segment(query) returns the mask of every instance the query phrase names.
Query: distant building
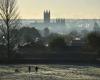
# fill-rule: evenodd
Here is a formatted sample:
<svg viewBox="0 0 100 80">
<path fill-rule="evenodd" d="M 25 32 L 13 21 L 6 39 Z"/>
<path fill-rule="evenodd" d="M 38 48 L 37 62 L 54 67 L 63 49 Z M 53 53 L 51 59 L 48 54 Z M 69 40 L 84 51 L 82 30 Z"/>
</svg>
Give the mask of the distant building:
<svg viewBox="0 0 100 80">
<path fill-rule="evenodd" d="M 65 19 L 61 18 L 63 19 L 56 19 L 56 23 L 59 24 L 65 24 Z"/>
<path fill-rule="evenodd" d="M 96 21 L 94 24 L 94 32 L 100 32 L 100 27 L 98 23 Z"/>
<path fill-rule="evenodd" d="M 50 23 L 50 11 L 46 10 L 45 12 L 44 10 L 44 23 Z"/>
<path fill-rule="evenodd" d="M 83 47 L 85 45 L 85 41 L 80 39 L 81 38 L 76 38 L 76 39 L 72 41 L 71 46 L 77 47 L 75 46 L 79 47 Z"/>
<path fill-rule="evenodd" d="M 45 10 L 43 13 L 43 17 L 42 21 L 38 22 L 36 21 L 33 23 L 31 24 L 35 27 L 40 27 L 38 28 L 42 29 L 50 27 L 65 27 L 65 19 L 61 18 L 55 19 L 54 18 L 52 22 L 51 15 L 51 14 L 50 10 Z"/>
<path fill-rule="evenodd" d="M 49 23 L 53 24 L 51 23 L 60 24 L 58 25 L 62 24 L 60 25 L 65 24 L 65 19 L 61 18 L 55 19 L 55 21 L 53 22 L 51 22 L 51 15 L 50 10 L 45 10 L 47 11 L 44 11 L 43 15 L 44 13 L 43 17 L 44 15 L 44 23 L 47 24 L 45 23 Z"/>
</svg>

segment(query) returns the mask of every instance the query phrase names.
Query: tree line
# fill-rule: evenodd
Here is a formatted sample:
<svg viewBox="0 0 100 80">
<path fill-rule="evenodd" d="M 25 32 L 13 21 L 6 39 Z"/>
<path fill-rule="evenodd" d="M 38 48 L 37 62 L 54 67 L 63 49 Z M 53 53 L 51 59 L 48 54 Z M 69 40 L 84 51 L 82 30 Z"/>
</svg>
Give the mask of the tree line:
<svg viewBox="0 0 100 80">
<path fill-rule="evenodd" d="M 4 59 L 8 60 L 16 58 L 38 58 L 42 57 L 43 58 L 64 58 L 62 57 L 68 58 L 68 56 L 69 54 L 72 59 L 72 56 L 79 55 L 77 56 L 78 58 L 81 54 L 83 58 L 85 58 L 84 55 L 88 56 L 92 55 L 92 57 L 97 56 L 94 58 L 99 58 L 100 54 L 100 35 L 99 31 L 95 31 L 91 32 L 83 31 L 84 32 L 84 36 L 81 35 L 76 31 L 75 30 L 70 33 L 67 35 L 63 35 L 55 33 L 49 33 L 49 29 L 47 28 L 44 29 L 44 36 L 41 35 L 41 31 L 38 30 L 34 28 L 24 27 L 20 28 L 21 20 L 19 17 L 17 5 L 16 7 L 16 0 L 0 0 L 0 19 L 1 17 L 0 24 L 0 58 L 1 60 Z M 98 26 L 97 23 L 95 25 L 96 27 Z M 98 30 L 99 30 L 99 28 L 94 28 Z M 84 42 L 84 44 L 81 43 Z M 76 54 L 71 54 L 74 53 Z"/>
</svg>

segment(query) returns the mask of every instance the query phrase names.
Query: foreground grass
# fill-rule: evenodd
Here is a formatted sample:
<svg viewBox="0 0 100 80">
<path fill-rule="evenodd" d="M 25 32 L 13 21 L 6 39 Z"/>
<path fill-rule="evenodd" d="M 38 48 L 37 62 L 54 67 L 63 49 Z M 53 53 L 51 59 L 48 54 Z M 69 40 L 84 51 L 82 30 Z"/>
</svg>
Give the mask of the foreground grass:
<svg viewBox="0 0 100 80">
<path fill-rule="evenodd" d="M 28 72 L 28 66 L 30 65 L 1 65 L 0 68 L 0 80 L 100 80 L 100 68 L 95 66 L 86 66 L 70 65 L 37 65 L 39 67 L 39 71 L 36 73 L 34 69 L 34 68 L 36 65 L 31 65 L 31 73 Z M 16 73 L 15 70 L 15 69 L 17 69 L 20 71 Z"/>
</svg>

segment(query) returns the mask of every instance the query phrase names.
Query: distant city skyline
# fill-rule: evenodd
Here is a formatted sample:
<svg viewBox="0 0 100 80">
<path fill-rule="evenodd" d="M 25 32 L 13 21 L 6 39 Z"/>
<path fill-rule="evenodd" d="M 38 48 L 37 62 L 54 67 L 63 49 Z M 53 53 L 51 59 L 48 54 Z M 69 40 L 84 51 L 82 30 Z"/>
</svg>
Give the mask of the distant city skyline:
<svg viewBox="0 0 100 80">
<path fill-rule="evenodd" d="M 99 11 L 100 4 L 100 0 L 17 0 L 18 2 L 18 6 L 20 14 L 20 17 L 23 19 L 43 19 L 43 14 L 44 10 L 50 10 L 51 12 L 51 18 L 61 18 L 76 19 L 99 19 L 100 17 L 100 9 Z"/>
</svg>

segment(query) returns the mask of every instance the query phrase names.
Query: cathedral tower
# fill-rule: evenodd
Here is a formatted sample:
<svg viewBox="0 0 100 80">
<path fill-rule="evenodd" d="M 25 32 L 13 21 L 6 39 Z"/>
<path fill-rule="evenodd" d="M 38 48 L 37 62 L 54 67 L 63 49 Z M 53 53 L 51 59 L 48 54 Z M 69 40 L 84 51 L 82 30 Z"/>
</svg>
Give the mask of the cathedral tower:
<svg viewBox="0 0 100 80">
<path fill-rule="evenodd" d="M 45 12 L 44 10 L 44 23 L 50 23 L 50 11 L 46 10 Z"/>
</svg>

